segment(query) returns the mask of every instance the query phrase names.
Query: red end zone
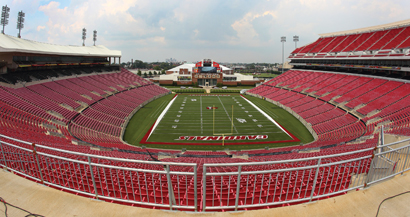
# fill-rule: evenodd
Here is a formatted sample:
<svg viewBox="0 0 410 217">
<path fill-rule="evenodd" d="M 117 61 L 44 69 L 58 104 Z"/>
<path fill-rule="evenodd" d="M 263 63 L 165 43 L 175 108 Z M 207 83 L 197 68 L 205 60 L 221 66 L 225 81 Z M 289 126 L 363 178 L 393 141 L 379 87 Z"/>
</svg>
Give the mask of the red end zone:
<svg viewBox="0 0 410 217">
<path fill-rule="evenodd" d="M 167 145 L 216 145 L 220 144 L 219 142 L 211 143 L 188 142 L 148 142 L 147 140 L 156 122 L 154 122 L 154 123 L 146 134 L 140 142 L 140 144 L 146 144 Z M 278 143 L 295 142 L 299 142 L 300 140 L 291 133 L 285 128 L 281 126 L 292 138 L 292 140 L 269 141 L 249 142 L 224 142 L 224 145 L 243 145 L 262 144 L 273 144 Z M 183 140 L 188 141 L 192 141 L 196 140 L 198 136 L 180 136 L 179 139 L 186 138 Z M 245 136 L 247 137 L 251 137 L 251 139 L 263 138 L 259 135 L 254 138 L 254 136 Z M 219 139 L 215 139 L 215 136 L 211 136 L 214 138 L 211 140 L 223 141 Z M 207 137 L 212 137 L 210 136 L 204 136 Z M 226 138 L 229 136 L 224 136 Z M 203 138 L 199 140 L 204 140 Z M 241 137 L 245 137 L 243 136 L 238 136 Z M 196 138 L 191 138 L 194 137 Z"/>
</svg>

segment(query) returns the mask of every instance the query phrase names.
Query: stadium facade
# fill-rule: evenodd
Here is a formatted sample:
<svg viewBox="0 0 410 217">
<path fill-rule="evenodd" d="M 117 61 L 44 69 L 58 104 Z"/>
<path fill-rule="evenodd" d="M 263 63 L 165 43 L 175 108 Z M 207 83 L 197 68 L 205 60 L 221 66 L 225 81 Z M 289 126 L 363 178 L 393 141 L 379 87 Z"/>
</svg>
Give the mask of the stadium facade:
<svg viewBox="0 0 410 217">
<path fill-rule="evenodd" d="M 71 46 L 57 45 L 33 41 L 2 34 L 0 36 L 0 72 L 4 74 L 8 71 L 15 71 L 31 69 L 42 69 L 61 66 L 90 65 L 110 65 L 113 59 L 114 65 L 118 59 L 119 64 L 121 60 L 121 51 L 110 50 L 101 45 L 95 46 Z"/>
<path fill-rule="evenodd" d="M 160 75 L 159 83 L 163 85 L 188 85 L 209 86 L 213 87 L 219 85 L 231 86 L 246 85 L 252 86 L 256 84 L 262 82 L 258 79 L 256 79 L 249 75 L 245 75 L 238 73 L 234 73 L 234 70 L 224 66 L 210 59 L 205 59 L 194 64 L 187 63 L 168 70 L 165 75 Z"/>
<path fill-rule="evenodd" d="M 410 19 L 398 22 L 353 30 L 323 34 L 314 42 L 296 49 L 288 57 L 295 68 L 306 69 L 315 69 L 335 71 L 344 71 L 365 74 L 378 74 L 384 76 L 401 78 L 410 76 L 410 27 Z"/>
</svg>

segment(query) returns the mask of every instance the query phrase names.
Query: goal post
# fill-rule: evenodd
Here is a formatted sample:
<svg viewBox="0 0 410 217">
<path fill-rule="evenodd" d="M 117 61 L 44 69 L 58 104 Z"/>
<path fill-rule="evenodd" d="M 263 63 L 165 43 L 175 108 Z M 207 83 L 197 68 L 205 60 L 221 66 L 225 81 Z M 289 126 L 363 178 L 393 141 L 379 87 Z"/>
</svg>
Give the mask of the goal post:
<svg viewBox="0 0 410 217">
<path fill-rule="evenodd" d="M 214 104 L 212 108 L 213 110 L 213 135 L 221 135 L 222 137 L 222 146 L 224 146 L 224 140 L 226 135 L 233 135 L 233 126 L 234 112 L 234 108 L 233 104 L 231 107 L 232 109 L 231 118 L 230 116 L 231 122 L 231 132 L 226 133 L 222 133 L 216 134 L 215 131 L 215 106 Z M 229 118 L 229 115 L 228 116 Z"/>
</svg>

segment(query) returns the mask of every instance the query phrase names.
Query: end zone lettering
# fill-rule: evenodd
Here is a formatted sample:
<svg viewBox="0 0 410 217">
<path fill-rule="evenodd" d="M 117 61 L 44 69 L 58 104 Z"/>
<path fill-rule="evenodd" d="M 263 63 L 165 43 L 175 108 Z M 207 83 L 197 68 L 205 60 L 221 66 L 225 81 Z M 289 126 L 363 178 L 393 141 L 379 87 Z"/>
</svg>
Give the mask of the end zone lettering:
<svg viewBox="0 0 410 217">
<path fill-rule="evenodd" d="M 174 140 L 180 140 L 178 141 L 185 140 L 190 141 L 194 140 L 199 141 L 222 141 L 223 139 L 223 137 L 221 136 L 181 136 L 177 139 Z M 248 140 L 267 139 L 268 137 L 268 135 L 250 135 L 246 136 L 224 136 L 224 141 L 225 140 Z"/>
</svg>

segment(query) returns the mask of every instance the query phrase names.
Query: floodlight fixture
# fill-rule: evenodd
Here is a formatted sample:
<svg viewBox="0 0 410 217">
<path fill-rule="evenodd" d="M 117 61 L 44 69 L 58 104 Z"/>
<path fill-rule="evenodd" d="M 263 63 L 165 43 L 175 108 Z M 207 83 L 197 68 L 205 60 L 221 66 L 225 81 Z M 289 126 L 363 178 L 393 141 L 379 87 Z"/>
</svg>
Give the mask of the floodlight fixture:
<svg viewBox="0 0 410 217">
<path fill-rule="evenodd" d="M 297 35 L 293 36 L 293 40 L 295 43 L 295 50 L 297 47 L 297 43 L 299 40 L 299 36 L 295 36 Z"/>
<path fill-rule="evenodd" d="M 95 47 L 95 43 L 97 40 L 97 32 L 95 29 L 93 32 L 93 37 L 94 45 Z"/>
<path fill-rule="evenodd" d="M 83 46 L 85 46 L 86 33 L 86 29 L 84 27 L 82 30 L 82 34 Z"/>
<path fill-rule="evenodd" d="M 284 44 L 286 41 L 286 37 L 284 36 L 281 37 L 282 47 L 282 75 L 284 71 Z"/>
<path fill-rule="evenodd" d="M 8 25 L 8 21 L 10 9 L 7 5 L 3 6 L 2 7 L 1 20 L 1 24 L 3 27 L 2 33 L 5 34 L 5 31 L 4 30 L 6 25 Z"/>
<path fill-rule="evenodd" d="M 18 11 L 17 27 L 18 31 L 19 29 L 18 38 L 21 38 L 21 29 L 24 28 L 25 14 L 23 11 L 20 11 L 19 13 Z"/>
</svg>

